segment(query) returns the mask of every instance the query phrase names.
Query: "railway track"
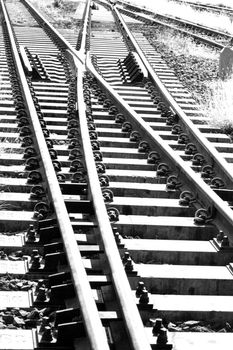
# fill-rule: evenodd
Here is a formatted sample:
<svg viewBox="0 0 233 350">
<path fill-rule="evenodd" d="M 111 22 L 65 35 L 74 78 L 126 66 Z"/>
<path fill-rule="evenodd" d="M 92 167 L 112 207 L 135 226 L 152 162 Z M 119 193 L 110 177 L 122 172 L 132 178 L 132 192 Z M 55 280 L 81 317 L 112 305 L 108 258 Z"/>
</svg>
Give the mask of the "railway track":
<svg viewBox="0 0 233 350">
<path fill-rule="evenodd" d="M 1 271 L 0 284 L 1 306 L 0 349 L 126 349 L 195 350 L 201 346 L 207 349 L 230 349 L 233 337 L 231 304 L 233 296 L 232 279 L 232 174 L 231 137 L 210 126 L 195 102 L 143 36 L 136 32 L 131 33 L 118 7 L 103 1 L 97 1 L 98 10 L 90 7 L 91 2 L 87 1 L 76 44 L 75 35 L 65 32 L 66 40 L 25 0 L 12 2 L 1 0 L 1 12 L 4 19 L 1 24 L 1 110 L 1 155 L 0 159 L 1 189 Z M 19 26 L 19 15 L 24 20 Z"/>
<path fill-rule="evenodd" d="M 147 24 L 150 24 L 154 26 L 162 26 L 173 31 L 180 33 L 181 35 L 193 37 L 197 42 L 200 42 L 219 49 L 223 49 L 227 45 L 228 45 L 232 38 L 231 34 L 196 23 L 186 20 L 180 18 L 176 16 L 165 15 L 152 12 L 152 11 L 147 10 L 142 7 L 134 5 L 130 5 L 122 1 L 118 1 L 119 5 L 118 7 L 121 12 L 126 15 L 136 19 L 142 21 Z"/>
<path fill-rule="evenodd" d="M 195 2 L 179 0 L 175 0 L 175 2 L 177 2 L 181 4 L 186 4 L 199 10 L 200 10 L 215 11 L 213 12 L 228 14 L 226 15 L 232 16 L 233 12 L 233 9 L 229 7 L 224 6 L 220 6 L 208 4 L 195 3 Z"/>
</svg>

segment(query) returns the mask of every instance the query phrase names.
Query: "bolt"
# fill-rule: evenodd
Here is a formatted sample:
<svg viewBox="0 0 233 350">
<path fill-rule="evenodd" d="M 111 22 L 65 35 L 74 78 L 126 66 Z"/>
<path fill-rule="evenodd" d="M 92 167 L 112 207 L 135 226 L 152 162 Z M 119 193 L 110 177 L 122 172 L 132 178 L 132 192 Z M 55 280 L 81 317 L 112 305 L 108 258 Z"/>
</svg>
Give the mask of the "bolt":
<svg viewBox="0 0 233 350">
<path fill-rule="evenodd" d="M 130 255 L 129 252 L 125 252 L 123 257 L 122 258 L 122 263 L 125 265 L 128 259 L 129 257 L 130 259 Z"/>
<path fill-rule="evenodd" d="M 27 231 L 27 240 L 31 242 L 34 242 L 36 238 L 35 229 L 34 231 L 34 227 L 31 223 L 31 225 L 29 225 L 29 227 Z"/>
<path fill-rule="evenodd" d="M 148 304 L 149 302 L 149 300 L 148 291 L 146 289 L 142 290 L 142 291 L 139 301 L 140 304 Z"/>
<path fill-rule="evenodd" d="M 52 331 L 50 326 L 45 326 L 44 328 L 44 332 L 41 339 L 41 342 L 51 342 L 53 339 Z"/>
<path fill-rule="evenodd" d="M 161 328 L 161 329 L 157 338 L 157 344 L 159 344 L 163 345 L 167 343 L 168 341 L 167 334 L 167 330 L 165 328 Z"/>
<path fill-rule="evenodd" d="M 37 283 L 36 289 L 36 293 L 38 293 L 40 288 L 43 287 L 45 287 L 44 280 L 43 279 L 39 279 Z"/>
<path fill-rule="evenodd" d="M 139 298 L 142 294 L 144 289 L 145 291 L 146 289 L 145 285 L 143 281 L 139 281 L 138 284 L 136 291 L 136 293 L 135 293 L 137 298 Z"/>
<path fill-rule="evenodd" d="M 221 229 L 217 235 L 217 240 L 218 242 L 222 242 L 222 241 L 224 237 L 224 233 Z"/>
<path fill-rule="evenodd" d="M 125 271 L 128 272 L 132 272 L 134 268 L 133 266 L 133 262 L 131 258 L 129 257 L 126 262 L 125 265 Z"/>
<path fill-rule="evenodd" d="M 36 301 L 43 302 L 46 300 L 46 288 L 42 287 L 40 287 L 38 291 L 38 292 L 37 296 Z"/>
<path fill-rule="evenodd" d="M 221 247 L 229 247 L 229 240 L 227 236 L 224 236 L 222 242 L 221 243 Z"/>
<path fill-rule="evenodd" d="M 39 269 L 40 267 L 40 255 L 36 255 L 32 257 L 31 268 L 32 269 Z"/>
<path fill-rule="evenodd" d="M 43 316 L 42 321 L 39 332 L 42 333 L 45 331 L 45 327 L 48 326 L 49 326 L 49 317 L 47 316 Z"/>
<path fill-rule="evenodd" d="M 116 232 L 114 236 L 115 236 L 115 240 L 117 244 L 121 244 L 121 242 L 122 236 L 118 233 L 120 232 Z"/>
<path fill-rule="evenodd" d="M 33 251 L 32 249 L 32 255 L 31 256 L 32 258 L 37 255 L 39 254 L 38 249 L 34 249 Z"/>
<path fill-rule="evenodd" d="M 163 328 L 162 320 L 161 318 L 157 318 L 155 321 L 154 326 L 153 324 L 153 328 L 152 330 L 153 336 L 156 336 L 160 333 L 161 329 L 162 328 Z"/>
</svg>

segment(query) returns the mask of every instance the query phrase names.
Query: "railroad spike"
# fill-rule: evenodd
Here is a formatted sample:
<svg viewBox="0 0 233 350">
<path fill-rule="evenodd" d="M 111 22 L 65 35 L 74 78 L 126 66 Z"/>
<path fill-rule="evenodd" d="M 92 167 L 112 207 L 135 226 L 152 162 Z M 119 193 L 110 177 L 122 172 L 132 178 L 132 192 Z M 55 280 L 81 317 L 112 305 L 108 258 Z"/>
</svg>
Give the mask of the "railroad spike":
<svg viewBox="0 0 233 350">
<path fill-rule="evenodd" d="M 80 169 L 84 169 L 84 165 L 82 161 L 78 159 L 76 159 L 72 161 L 70 167 L 70 172 L 76 172 Z"/>
<path fill-rule="evenodd" d="M 145 285 L 143 281 L 139 281 L 137 287 L 135 294 L 137 298 L 140 298 L 141 294 L 142 296 L 143 290 L 147 290 L 146 289 Z"/>
<path fill-rule="evenodd" d="M 21 117 L 18 121 L 18 126 L 19 128 L 30 125 L 28 118 L 24 117 Z"/>
<path fill-rule="evenodd" d="M 101 152 L 99 151 L 94 151 L 93 153 L 95 162 L 101 162 L 103 160 L 103 156 Z"/>
<path fill-rule="evenodd" d="M 53 340 L 52 330 L 50 326 L 45 326 L 44 329 L 44 331 L 40 341 L 43 343 L 51 343 Z"/>
<path fill-rule="evenodd" d="M 187 145 L 186 143 L 185 150 L 185 154 L 190 155 L 192 155 L 198 152 L 197 149 L 196 145 L 192 143 L 188 143 Z"/>
<path fill-rule="evenodd" d="M 73 138 L 70 140 L 69 141 L 68 149 L 79 148 L 81 145 L 79 141 L 75 138 Z"/>
<path fill-rule="evenodd" d="M 206 209 L 202 208 L 201 208 L 199 209 L 195 212 L 194 224 L 195 223 L 197 225 L 204 225 L 210 222 L 211 220 L 212 222 L 212 218 L 211 216 Z"/>
<path fill-rule="evenodd" d="M 123 124 L 125 121 L 125 116 L 123 114 L 119 113 L 118 113 L 115 118 L 115 122 L 121 124 Z"/>
<path fill-rule="evenodd" d="M 33 139 L 30 137 L 27 136 L 23 138 L 22 143 L 22 147 L 28 147 L 33 145 Z"/>
<path fill-rule="evenodd" d="M 79 172 L 75 172 L 72 176 L 71 182 L 74 183 L 86 183 L 87 181 L 86 175 L 85 175 L 84 171 L 77 171 Z"/>
<path fill-rule="evenodd" d="M 103 189 L 102 192 L 103 198 L 104 196 L 104 201 L 105 203 L 109 203 L 113 201 L 113 196 L 114 198 L 113 192 L 109 189 Z"/>
<path fill-rule="evenodd" d="M 27 181 L 27 183 L 37 184 L 41 182 L 42 182 L 42 176 L 40 172 L 38 171 L 31 171 L 28 176 Z"/>
<path fill-rule="evenodd" d="M 133 261 L 131 257 L 128 257 L 128 258 L 124 264 L 125 270 L 125 271 L 129 273 L 132 272 L 133 272 L 134 268 L 134 266 Z"/>
<path fill-rule="evenodd" d="M 104 164 L 105 163 L 97 162 L 96 161 L 96 166 L 97 172 L 98 174 L 102 174 L 106 172 L 106 168 Z"/>
<path fill-rule="evenodd" d="M 182 133 L 182 129 L 180 125 L 179 124 L 175 124 L 172 128 L 171 133 L 174 135 L 178 135 Z"/>
<path fill-rule="evenodd" d="M 150 147 L 147 141 L 141 141 L 138 148 L 138 152 L 146 153 L 149 152 L 150 148 Z"/>
<path fill-rule="evenodd" d="M 139 304 L 144 304 L 142 305 L 149 304 L 149 298 L 148 291 L 145 289 L 143 289 L 139 299 Z"/>
<path fill-rule="evenodd" d="M 30 197 L 32 199 L 39 199 L 37 200 L 44 198 L 46 194 L 45 195 L 45 191 L 43 187 L 38 185 L 36 185 L 31 188 Z"/>
<path fill-rule="evenodd" d="M 162 345 L 164 345 L 168 343 L 167 330 L 165 328 L 161 328 L 161 329 L 157 338 L 157 344 Z"/>
<path fill-rule="evenodd" d="M 194 153 L 192 160 L 192 164 L 196 166 L 200 166 L 204 164 L 205 163 L 205 159 L 203 155 L 200 153 L 196 153 L 195 155 Z"/>
<path fill-rule="evenodd" d="M 36 170 L 40 168 L 40 165 L 38 159 L 34 157 L 30 157 L 32 158 L 28 158 L 26 161 L 25 168 L 25 170 L 29 171 Z"/>
<path fill-rule="evenodd" d="M 50 211 L 50 209 L 47 203 L 43 202 L 40 202 L 36 204 L 34 208 L 34 215 L 37 219 L 41 220 L 47 218 L 48 215 Z"/>
<path fill-rule="evenodd" d="M 214 171 L 212 166 L 208 165 L 204 165 L 201 170 L 201 177 L 206 179 L 207 178 L 213 178 L 214 174 Z"/>
<path fill-rule="evenodd" d="M 124 122 L 122 126 L 122 132 L 131 132 L 132 130 L 132 124 L 128 122 Z"/>
<path fill-rule="evenodd" d="M 163 327 L 162 319 L 160 318 L 158 318 L 153 321 L 154 325 L 153 324 L 152 332 L 153 336 L 158 336 L 160 332 Z"/>
<path fill-rule="evenodd" d="M 69 160 L 74 160 L 78 158 L 82 158 L 82 153 L 80 149 L 78 148 L 73 148 L 69 153 Z"/>
<path fill-rule="evenodd" d="M 61 163 L 59 161 L 55 160 L 52 161 L 52 162 L 55 172 L 60 172 L 62 170 L 61 165 Z"/>
<path fill-rule="evenodd" d="M 103 187 L 108 187 L 109 185 L 109 179 L 107 175 L 100 175 L 99 178 L 100 186 Z"/>
<path fill-rule="evenodd" d="M 182 183 L 178 181 L 178 180 L 177 176 L 173 175 L 172 175 L 167 178 L 166 186 L 166 190 L 169 191 L 178 190 L 182 185 Z"/>
<path fill-rule="evenodd" d="M 178 144 L 187 144 L 189 142 L 189 138 L 187 134 L 185 133 L 180 133 L 178 137 L 178 141 L 177 139 Z"/>
<path fill-rule="evenodd" d="M 100 145 L 98 141 L 91 141 L 92 150 L 95 151 L 95 150 L 99 150 L 100 149 Z"/>
<path fill-rule="evenodd" d="M 66 182 L 66 178 L 65 174 L 60 174 L 62 173 L 58 174 L 57 172 L 56 176 L 57 174 L 57 178 L 59 182 L 59 183 L 63 183 Z"/>
<path fill-rule="evenodd" d="M 19 133 L 21 137 L 25 137 L 31 135 L 32 135 L 32 131 L 31 131 L 30 127 L 26 126 L 24 126 L 20 128 L 20 133 Z"/>
<path fill-rule="evenodd" d="M 219 177 L 214 177 L 211 181 L 210 187 L 214 189 L 223 188 L 225 187 L 225 184 L 223 180 Z"/>
<path fill-rule="evenodd" d="M 141 136 L 139 132 L 137 131 L 132 131 L 130 135 L 130 141 L 133 142 L 139 142 L 141 140 Z"/>
<path fill-rule="evenodd" d="M 161 159 L 161 158 L 158 152 L 154 151 L 153 151 L 148 154 L 147 163 L 150 164 L 157 164 Z"/>
<path fill-rule="evenodd" d="M 36 240 L 36 232 L 33 225 L 31 224 L 30 224 L 26 234 L 27 241 L 30 242 L 35 242 Z"/>
<path fill-rule="evenodd" d="M 196 199 L 194 195 L 189 191 L 183 191 L 180 195 L 179 204 L 185 206 L 190 206 L 191 204 L 192 203 L 196 201 Z"/>
<path fill-rule="evenodd" d="M 28 146 L 30 147 L 28 147 L 24 150 L 24 154 L 23 157 L 27 159 L 32 157 L 36 157 L 37 155 L 37 153 L 34 147 Z"/>
<path fill-rule="evenodd" d="M 119 219 L 119 215 L 120 215 L 118 210 L 116 208 L 110 207 L 111 208 L 107 208 L 107 212 L 110 222 L 117 222 Z"/>
<path fill-rule="evenodd" d="M 157 176 L 162 177 L 167 177 L 171 171 L 168 164 L 166 163 L 159 163 L 159 165 L 157 167 Z"/>
</svg>

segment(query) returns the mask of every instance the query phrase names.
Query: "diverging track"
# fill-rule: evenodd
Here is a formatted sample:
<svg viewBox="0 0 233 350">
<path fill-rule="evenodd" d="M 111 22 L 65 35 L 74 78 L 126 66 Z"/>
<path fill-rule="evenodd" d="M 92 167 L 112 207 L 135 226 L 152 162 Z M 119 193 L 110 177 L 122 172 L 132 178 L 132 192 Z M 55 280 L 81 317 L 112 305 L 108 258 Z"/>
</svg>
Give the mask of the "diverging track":
<svg viewBox="0 0 233 350">
<path fill-rule="evenodd" d="M 87 1 L 79 33 L 76 45 L 73 36 L 70 45 L 27 1 L 15 2 L 6 1 L 1 10 L 5 18 L 1 30 L 1 43 L 4 53 L 1 57 L 2 88 L 0 105 L 1 119 L 1 151 L 0 163 L 2 208 L 0 217 L 1 229 L 1 268 L 0 287 L 2 322 L 0 349 L 32 349 L 36 348 L 75 349 L 196 349 L 201 346 L 207 349 L 230 349 L 233 337 L 232 309 L 233 287 L 232 264 L 232 210 L 231 139 L 208 125 L 208 121 L 200 112 L 194 101 L 142 35 L 131 33 L 117 7 L 101 1 L 91 10 L 91 2 Z M 17 19 L 20 13 L 25 20 L 19 27 Z"/>
</svg>

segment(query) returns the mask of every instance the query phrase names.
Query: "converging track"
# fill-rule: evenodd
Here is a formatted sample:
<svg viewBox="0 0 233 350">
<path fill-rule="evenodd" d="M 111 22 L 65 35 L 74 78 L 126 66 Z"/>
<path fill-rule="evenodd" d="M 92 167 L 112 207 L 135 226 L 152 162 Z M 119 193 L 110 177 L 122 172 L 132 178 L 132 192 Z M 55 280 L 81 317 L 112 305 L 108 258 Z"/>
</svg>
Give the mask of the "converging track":
<svg viewBox="0 0 233 350">
<path fill-rule="evenodd" d="M 141 18 L 129 18 L 122 7 L 107 1 L 86 2 L 83 18 L 77 31 L 58 31 L 26 0 L 17 1 L 1 0 L 0 104 L 0 184 L 1 188 L 0 237 L 0 349 L 64 349 L 165 350 L 230 349 L 233 339 L 233 282 L 232 147 L 232 137 L 211 126 L 188 91 L 183 86 L 142 34 L 135 29 Z"/>
</svg>

